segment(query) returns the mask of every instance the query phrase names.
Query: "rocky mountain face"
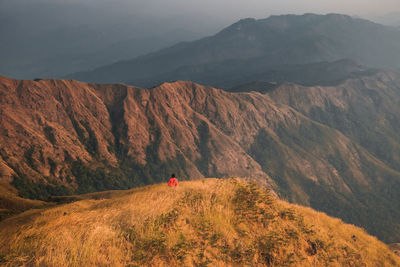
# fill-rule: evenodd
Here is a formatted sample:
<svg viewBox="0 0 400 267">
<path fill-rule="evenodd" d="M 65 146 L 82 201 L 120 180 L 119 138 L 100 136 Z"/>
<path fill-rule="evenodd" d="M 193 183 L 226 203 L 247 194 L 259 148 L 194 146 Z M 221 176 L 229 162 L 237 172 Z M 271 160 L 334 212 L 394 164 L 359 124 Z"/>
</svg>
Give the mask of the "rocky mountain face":
<svg viewBox="0 0 400 267">
<path fill-rule="evenodd" d="M 79 192 L 131 186 L 162 181 L 166 179 L 171 172 L 176 171 L 181 177 L 199 178 L 205 175 L 224 176 L 230 175 L 259 177 L 260 180 L 268 181 L 268 177 L 257 162 L 249 156 L 236 140 L 226 134 L 210 121 L 208 115 L 228 121 L 233 119 L 232 111 L 241 103 L 243 111 L 249 103 L 224 91 L 184 82 L 166 84 L 151 90 L 147 90 L 121 85 L 96 85 L 63 80 L 19 81 L 1 78 L 1 120 L 2 128 L 1 141 L 2 173 L 9 181 L 14 176 L 20 177 L 14 181 L 17 188 L 19 182 L 23 184 L 30 180 L 46 184 L 55 183 L 59 186 L 75 186 Z M 239 119 L 240 124 L 252 120 L 253 113 L 243 113 Z M 99 184 L 99 179 L 89 180 L 95 176 L 105 181 L 114 180 L 115 184 Z M 237 135 L 243 135 L 246 129 L 237 128 Z M 38 192 L 26 192 L 28 196 L 35 197 Z M 92 173 L 88 165 L 97 170 Z M 223 101 L 223 106 L 217 103 Z"/>
<path fill-rule="evenodd" d="M 285 84 L 269 89 L 266 93 L 254 92 L 233 93 L 188 82 L 166 83 L 148 90 L 121 84 L 90 84 L 67 80 L 18 81 L 2 77 L 0 81 L 0 177 L 12 184 L 23 197 L 45 199 L 51 196 L 124 188 L 166 181 L 171 172 L 175 172 L 180 179 L 239 176 L 253 178 L 274 189 L 277 194 L 290 201 L 310 206 L 351 223 L 365 227 L 371 233 L 388 242 L 397 242 L 400 238 L 400 161 L 399 117 L 400 89 L 400 74 L 388 72 L 380 72 L 370 76 L 350 79 L 335 86 L 323 86 L 308 87 L 291 84 Z"/>
<path fill-rule="evenodd" d="M 72 74 L 69 78 L 85 81 L 107 83 L 120 82 L 145 87 L 151 87 L 165 81 L 188 80 L 212 86 L 229 88 L 240 83 L 254 82 L 254 78 L 269 82 L 297 82 L 314 83 L 311 85 L 322 85 L 332 81 L 332 76 L 324 75 L 309 63 L 332 62 L 348 58 L 368 67 L 380 67 L 396 69 L 400 67 L 400 32 L 398 28 L 380 25 L 366 20 L 356 19 L 349 16 L 336 14 L 322 15 L 306 14 L 301 16 L 293 15 L 272 16 L 266 19 L 257 20 L 253 19 L 244 19 L 224 29 L 215 35 L 195 41 L 182 43 L 141 57 L 101 67 L 94 70 Z M 354 64 L 345 63 L 341 69 L 344 74 L 339 78 L 344 79 L 355 71 Z M 314 74 L 311 79 L 302 80 L 303 73 Z"/>
</svg>

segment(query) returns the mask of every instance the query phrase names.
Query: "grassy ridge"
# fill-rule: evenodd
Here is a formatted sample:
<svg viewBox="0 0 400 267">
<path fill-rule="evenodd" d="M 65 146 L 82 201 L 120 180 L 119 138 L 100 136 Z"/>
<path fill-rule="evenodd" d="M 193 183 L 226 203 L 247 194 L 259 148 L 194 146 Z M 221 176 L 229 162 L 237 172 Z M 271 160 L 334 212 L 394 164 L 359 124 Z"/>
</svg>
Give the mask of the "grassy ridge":
<svg viewBox="0 0 400 267">
<path fill-rule="evenodd" d="M 40 208 L 46 206 L 51 206 L 52 204 L 43 201 L 26 199 L 22 198 L 18 196 L 17 191 L 4 181 L 0 181 L 0 220 L 22 211 L 27 210 L 34 208 Z"/>
<path fill-rule="evenodd" d="M 0 222 L 0 263 L 5 266 L 27 265 L 32 266 L 175 266 L 179 265 L 192 266 L 260 265 L 269 266 L 400 266 L 400 258 L 394 255 L 387 246 L 357 227 L 345 224 L 341 221 L 304 207 L 292 205 L 277 199 L 256 185 L 233 179 L 225 180 L 206 179 L 181 183 L 178 188 L 172 189 L 163 184 L 122 191 L 92 194 L 87 199 L 45 210 L 29 211 Z"/>
</svg>

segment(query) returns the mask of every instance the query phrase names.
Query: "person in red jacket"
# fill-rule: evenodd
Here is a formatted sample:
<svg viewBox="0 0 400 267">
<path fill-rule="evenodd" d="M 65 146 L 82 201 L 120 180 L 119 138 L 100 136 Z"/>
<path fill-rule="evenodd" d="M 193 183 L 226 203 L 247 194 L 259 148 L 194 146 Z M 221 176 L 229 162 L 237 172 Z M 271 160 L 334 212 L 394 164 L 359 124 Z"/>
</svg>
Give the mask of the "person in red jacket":
<svg viewBox="0 0 400 267">
<path fill-rule="evenodd" d="M 170 180 L 168 182 L 168 186 L 171 187 L 176 187 L 178 186 L 178 182 L 176 178 L 175 179 L 175 174 L 172 174 Z"/>
</svg>

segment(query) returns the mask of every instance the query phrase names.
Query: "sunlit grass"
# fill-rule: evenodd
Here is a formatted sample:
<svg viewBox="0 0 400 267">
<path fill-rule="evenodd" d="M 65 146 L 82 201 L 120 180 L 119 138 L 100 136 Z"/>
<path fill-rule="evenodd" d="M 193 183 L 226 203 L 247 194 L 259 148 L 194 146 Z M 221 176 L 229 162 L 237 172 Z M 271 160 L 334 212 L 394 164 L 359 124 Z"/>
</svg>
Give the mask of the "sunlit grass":
<svg viewBox="0 0 400 267">
<path fill-rule="evenodd" d="M 366 234 L 363 230 L 304 207 L 292 205 L 276 199 L 257 186 L 234 179 L 223 180 L 213 179 L 204 179 L 195 181 L 181 182 L 179 188 L 170 188 L 163 184 L 124 191 L 119 191 L 87 195 L 85 200 L 58 206 L 50 209 L 32 210 L 0 222 L 0 263 L 5 266 L 29 265 L 34 266 L 139 266 L 145 265 L 156 266 L 218 266 L 258 265 L 281 266 L 400 266 L 400 259 L 388 250 L 386 245 Z"/>
</svg>

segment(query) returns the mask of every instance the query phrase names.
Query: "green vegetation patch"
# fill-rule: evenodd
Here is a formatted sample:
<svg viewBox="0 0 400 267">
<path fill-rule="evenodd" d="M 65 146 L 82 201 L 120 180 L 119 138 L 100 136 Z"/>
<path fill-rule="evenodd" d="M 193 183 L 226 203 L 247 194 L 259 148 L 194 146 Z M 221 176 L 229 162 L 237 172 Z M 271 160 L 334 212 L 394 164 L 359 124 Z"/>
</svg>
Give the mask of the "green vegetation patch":
<svg viewBox="0 0 400 267">
<path fill-rule="evenodd" d="M 47 200 L 51 196 L 55 196 L 72 195 L 73 191 L 69 188 L 63 185 L 53 185 L 49 184 L 45 181 L 39 182 L 40 183 L 35 183 L 32 181 L 25 175 L 21 173 L 17 173 L 19 174 L 13 176 L 13 180 L 10 185 L 14 186 L 18 191 L 20 196 L 26 198 L 43 200 Z"/>
</svg>

